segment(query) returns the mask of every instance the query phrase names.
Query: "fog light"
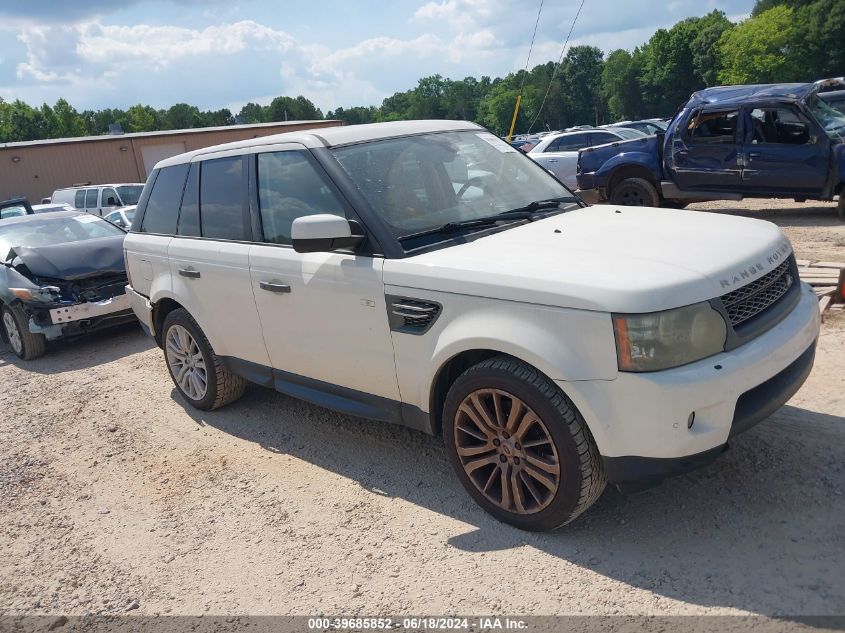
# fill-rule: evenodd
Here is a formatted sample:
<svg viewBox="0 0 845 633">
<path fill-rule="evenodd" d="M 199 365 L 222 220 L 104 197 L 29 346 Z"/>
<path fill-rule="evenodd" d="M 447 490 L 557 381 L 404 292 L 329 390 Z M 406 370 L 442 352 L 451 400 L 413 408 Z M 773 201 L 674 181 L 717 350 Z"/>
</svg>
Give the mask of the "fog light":
<svg viewBox="0 0 845 633">
<path fill-rule="evenodd" d="M 687 427 L 689 429 L 691 429 L 694 423 L 695 419 L 695 412 L 693 412 L 688 416 Z"/>
</svg>

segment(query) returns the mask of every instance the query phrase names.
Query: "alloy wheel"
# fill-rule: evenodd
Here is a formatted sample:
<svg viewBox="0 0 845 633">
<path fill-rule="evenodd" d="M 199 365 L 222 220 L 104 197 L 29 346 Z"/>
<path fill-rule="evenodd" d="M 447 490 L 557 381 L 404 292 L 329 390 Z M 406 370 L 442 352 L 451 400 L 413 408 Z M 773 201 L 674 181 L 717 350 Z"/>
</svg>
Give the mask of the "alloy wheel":
<svg viewBox="0 0 845 633">
<path fill-rule="evenodd" d="M 475 487 L 491 502 L 506 511 L 524 515 L 540 512 L 551 503 L 560 486 L 561 469 L 557 451 L 547 427 L 531 408 L 516 396 L 498 389 L 480 389 L 470 393 L 461 403 L 455 416 L 454 431 L 456 451 L 466 474 Z"/>
<path fill-rule="evenodd" d="M 18 355 L 22 354 L 23 347 L 22 338 L 15 320 L 11 312 L 5 311 L 3 315 L 3 323 L 11 346 Z"/>
<path fill-rule="evenodd" d="M 165 348 L 167 360 L 174 380 L 186 396 L 193 400 L 201 400 L 205 395 L 207 391 L 208 380 L 206 364 L 201 351 L 195 339 L 187 329 L 180 325 L 175 324 L 167 331 Z"/>
</svg>

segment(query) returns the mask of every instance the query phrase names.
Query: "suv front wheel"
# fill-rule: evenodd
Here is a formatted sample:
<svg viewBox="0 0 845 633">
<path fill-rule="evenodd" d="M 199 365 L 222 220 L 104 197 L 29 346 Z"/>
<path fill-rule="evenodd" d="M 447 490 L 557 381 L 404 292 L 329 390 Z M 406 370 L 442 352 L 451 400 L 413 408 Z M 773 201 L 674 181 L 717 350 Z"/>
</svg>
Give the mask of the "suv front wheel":
<svg viewBox="0 0 845 633">
<path fill-rule="evenodd" d="M 498 519 L 526 530 L 551 530 L 571 522 L 598 499 L 606 485 L 606 477 L 598 450 L 583 418 L 574 405 L 553 382 L 529 365 L 507 356 L 499 356 L 475 365 L 463 373 L 450 388 L 444 407 L 443 434 L 449 457 L 464 487 L 484 509 Z"/>
<path fill-rule="evenodd" d="M 222 364 L 199 326 L 186 310 L 180 308 L 172 311 L 165 318 L 162 330 L 162 339 L 166 363 L 173 382 L 183 397 L 193 406 L 202 410 L 210 410 L 218 408 L 237 400 L 245 391 L 246 381 L 241 377 L 228 371 Z"/>
</svg>

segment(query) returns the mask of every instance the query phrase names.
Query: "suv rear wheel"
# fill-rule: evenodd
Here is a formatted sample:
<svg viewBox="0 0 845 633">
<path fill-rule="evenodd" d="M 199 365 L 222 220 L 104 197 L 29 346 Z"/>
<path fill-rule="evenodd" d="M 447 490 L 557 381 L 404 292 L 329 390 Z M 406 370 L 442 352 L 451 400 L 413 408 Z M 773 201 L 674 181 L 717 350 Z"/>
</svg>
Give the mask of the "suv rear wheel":
<svg viewBox="0 0 845 633">
<path fill-rule="evenodd" d="M 525 530 L 550 530 L 571 522 L 598 499 L 606 485 L 606 477 L 596 445 L 582 417 L 573 404 L 554 383 L 531 366 L 507 356 L 500 356 L 475 365 L 462 374 L 450 388 L 444 407 L 443 427 L 444 439 L 450 460 L 465 488 L 484 509 L 498 519 Z"/>
<path fill-rule="evenodd" d="M 614 204 L 629 206 L 635 206 L 658 207 L 660 204 L 660 198 L 657 190 L 651 182 L 642 178 L 626 178 L 613 185 L 610 196 L 610 202 Z"/>
<path fill-rule="evenodd" d="M 181 308 L 172 311 L 165 318 L 162 330 L 162 338 L 166 363 L 173 382 L 183 397 L 193 406 L 202 410 L 210 410 L 218 408 L 237 400 L 245 391 L 246 381 L 241 377 L 226 370 L 216 355 L 200 327 L 187 311 Z"/>
<path fill-rule="evenodd" d="M 46 351 L 46 339 L 44 335 L 29 332 L 27 317 L 20 308 L 7 306 L 3 306 L 1 311 L 2 315 L 2 323 L 6 339 L 16 355 L 23 360 L 32 360 L 44 355 Z"/>
</svg>

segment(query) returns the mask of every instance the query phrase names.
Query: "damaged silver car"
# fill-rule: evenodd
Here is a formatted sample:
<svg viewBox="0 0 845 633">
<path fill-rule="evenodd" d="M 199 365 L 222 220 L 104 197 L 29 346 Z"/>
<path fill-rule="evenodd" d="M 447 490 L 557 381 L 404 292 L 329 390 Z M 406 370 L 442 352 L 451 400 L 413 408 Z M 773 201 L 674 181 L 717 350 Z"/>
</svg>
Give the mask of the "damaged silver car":
<svg viewBox="0 0 845 633">
<path fill-rule="evenodd" d="M 124 231 L 99 217 L 75 211 L 7 218 L 0 223 L 0 335 L 20 359 L 30 360 L 45 354 L 47 341 L 76 336 L 134 320 L 125 291 L 127 280 L 123 255 Z"/>
</svg>

